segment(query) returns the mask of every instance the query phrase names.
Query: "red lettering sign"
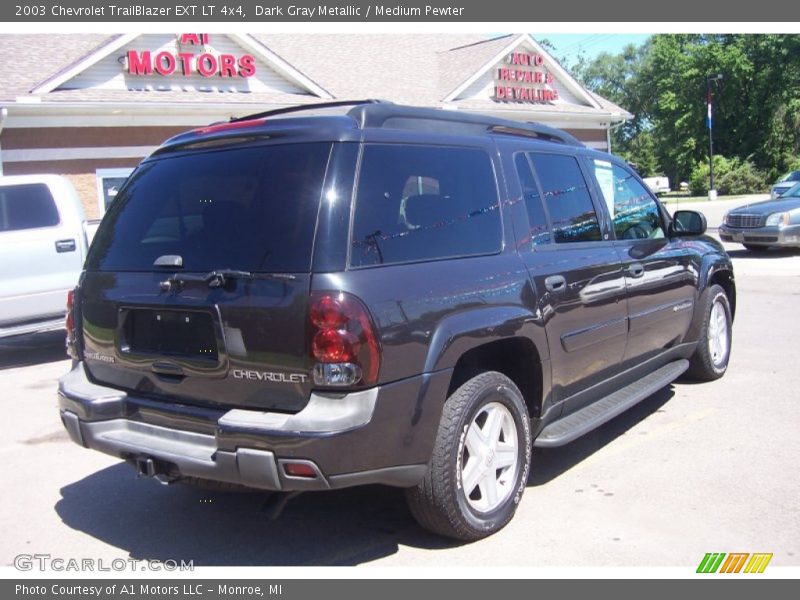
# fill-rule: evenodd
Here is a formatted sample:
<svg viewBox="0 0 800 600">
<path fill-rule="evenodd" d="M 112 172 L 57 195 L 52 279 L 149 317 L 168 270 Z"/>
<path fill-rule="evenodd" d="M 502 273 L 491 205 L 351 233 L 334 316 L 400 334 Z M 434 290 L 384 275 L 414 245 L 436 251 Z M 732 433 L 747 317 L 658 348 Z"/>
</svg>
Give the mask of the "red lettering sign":
<svg viewBox="0 0 800 600">
<path fill-rule="evenodd" d="M 256 64 L 254 55 L 246 54 L 239 56 L 231 54 L 214 54 L 206 50 L 196 55 L 193 51 L 183 51 L 175 53 L 164 51 L 158 52 L 154 57 L 150 50 L 128 50 L 127 55 L 127 75 L 143 76 L 158 75 L 165 77 L 173 75 L 177 70 L 180 75 L 187 77 L 197 75 L 207 78 L 218 76 L 224 78 L 248 78 L 256 75 Z M 209 44 L 209 34 L 180 34 L 178 43 L 183 46 L 198 46 L 204 48 Z"/>
<path fill-rule="evenodd" d="M 187 76 L 191 75 L 192 71 L 192 62 L 193 54 L 184 52 L 176 54 L 181 62 L 181 73 L 183 76 Z"/>
<path fill-rule="evenodd" d="M 252 55 L 246 54 L 242 56 L 238 60 L 239 69 L 238 73 L 240 77 L 244 77 L 246 78 L 255 75 L 256 70 L 255 59 Z"/>
<path fill-rule="evenodd" d="M 209 42 L 209 34 L 181 34 L 179 43 L 182 45 L 207 45 Z"/>
<path fill-rule="evenodd" d="M 127 62 L 128 64 L 128 73 L 132 75 L 151 75 L 153 71 L 152 66 L 151 56 L 149 51 L 143 51 L 141 54 L 134 50 L 128 52 Z"/>
<path fill-rule="evenodd" d="M 223 77 L 233 77 L 237 75 L 236 66 L 236 58 L 232 55 L 228 54 L 224 54 L 220 56 L 220 75 Z"/>
<path fill-rule="evenodd" d="M 176 65 L 176 60 L 175 56 L 168 52 L 161 52 L 155 56 L 153 64 L 154 71 L 163 76 L 171 75 L 175 71 Z"/>
<path fill-rule="evenodd" d="M 542 88 L 535 88 L 520 86 L 495 86 L 494 97 L 496 100 L 531 103 L 551 102 L 558 99 L 559 95 L 557 90 Z"/>
<path fill-rule="evenodd" d="M 216 74 L 218 65 L 216 57 L 208 53 L 204 53 L 197 58 L 196 67 L 199 74 L 205 77 L 210 77 Z"/>
<path fill-rule="evenodd" d="M 494 99 L 499 101 L 532 103 L 553 102 L 559 98 L 558 91 L 544 86 L 551 86 L 554 82 L 553 76 L 544 65 L 544 56 L 537 53 L 513 52 L 506 56 L 505 63 L 511 67 L 498 67 L 495 73 L 497 84 L 494 89 Z M 505 82 L 515 83 L 518 85 L 500 85 Z"/>
</svg>

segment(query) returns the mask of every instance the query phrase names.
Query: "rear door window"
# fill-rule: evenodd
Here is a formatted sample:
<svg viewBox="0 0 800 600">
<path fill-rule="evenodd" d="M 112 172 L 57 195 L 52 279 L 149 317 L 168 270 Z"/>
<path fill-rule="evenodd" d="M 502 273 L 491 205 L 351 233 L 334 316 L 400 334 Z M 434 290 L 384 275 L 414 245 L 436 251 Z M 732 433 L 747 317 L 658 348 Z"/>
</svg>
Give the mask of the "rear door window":
<svg viewBox="0 0 800 600">
<path fill-rule="evenodd" d="M 524 237 L 519 247 L 523 248 L 551 243 L 551 236 L 547 218 L 539 191 L 526 155 L 518 152 L 515 157 L 515 165 L 522 191 L 528 217 L 529 227 L 529 233 Z"/>
<path fill-rule="evenodd" d="M 115 199 L 95 238 L 87 263 L 89 269 L 117 271 L 152 271 L 154 260 L 163 255 L 182 256 L 184 271 L 207 271 L 224 268 L 258 272 L 306 272 L 310 269 L 312 246 L 324 176 L 331 147 L 331 143 L 306 143 L 209 151 L 164 158 L 145 163 L 137 169 Z"/>
<path fill-rule="evenodd" d="M 47 184 L 24 184 L 0 187 L 0 232 L 30 229 L 55 226 L 60 222 L 59 214 Z"/>
<path fill-rule="evenodd" d="M 580 167 L 575 157 L 566 155 L 530 153 L 529 157 L 541 183 L 545 202 L 551 222 L 553 237 L 556 243 L 595 241 L 601 240 L 601 231 L 597 214 Z"/>
<path fill-rule="evenodd" d="M 374 144 L 365 146 L 357 189 L 350 264 L 355 267 L 495 253 L 501 249 L 502 232 L 496 183 L 489 155 L 481 149 Z"/>
</svg>

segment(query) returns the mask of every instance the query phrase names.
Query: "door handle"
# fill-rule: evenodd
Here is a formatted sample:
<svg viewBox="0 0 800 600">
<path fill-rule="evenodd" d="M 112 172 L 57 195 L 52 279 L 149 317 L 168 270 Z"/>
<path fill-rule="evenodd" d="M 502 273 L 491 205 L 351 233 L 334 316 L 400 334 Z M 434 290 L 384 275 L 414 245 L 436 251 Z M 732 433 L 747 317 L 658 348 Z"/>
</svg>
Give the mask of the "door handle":
<svg viewBox="0 0 800 600">
<path fill-rule="evenodd" d="M 57 253 L 72 252 L 76 251 L 76 243 L 75 239 L 65 239 L 63 240 L 58 240 L 55 242 L 55 246 Z"/>
<path fill-rule="evenodd" d="M 634 263 L 628 266 L 627 273 L 630 277 L 634 278 L 638 278 L 643 276 L 645 271 L 644 266 L 639 263 Z"/>
<path fill-rule="evenodd" d="M 553 275 L 545 278 L 545 286 L 548 291 L 555 293 L 560 293 L 566 290 L 566 279 L 561 275 Z"/>
</svg>

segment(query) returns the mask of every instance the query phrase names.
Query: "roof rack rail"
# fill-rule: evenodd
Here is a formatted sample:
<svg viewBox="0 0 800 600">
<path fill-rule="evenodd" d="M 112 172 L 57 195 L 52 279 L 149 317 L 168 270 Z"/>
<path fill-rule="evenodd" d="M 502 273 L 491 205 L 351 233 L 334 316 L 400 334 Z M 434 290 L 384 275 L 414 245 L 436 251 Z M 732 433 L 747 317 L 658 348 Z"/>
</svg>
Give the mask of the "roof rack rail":
<svg viewBox="0 0 800 600">
<path fill-rule="evenodd" d="M 351 106 L 359 106 L 373 104 L 390 104 L 389 102 L 377 99 L 364 99 L 362 100 L 349 100 L 325 102 L 311 104 L 295 105 L 252 114 L 240 117 L 232 117 L 229 122 L 238 122 L 259 119 L 277 115 L 321 109 Z"/>
<path fill-rule="evenodd" d="M 529 137 L 574 146 L 583 147 L 582 143 L 569 133 L 535 122 L 522 122 L 493 117 L 489 115 L 434 108 L 406 106 L 383 102 L 376 103 L 358 103 L 347 114 L 356 120 L 361 128 L 372 127 L 378 128 L 423 129 L 427 130 L 438 129 L 451 133 L 479 134 L 488 132 Z"/>
<path fill-rule="evenodd" d="M 575 145 L 573 136 L 554 130 L 550 130 L 549 127 L 533 122 L 527 122 L 528 128 L 518 127 L 511 127 L 504 125 L 497 125 L 490 127 L 489 131 L 502 134 L 529 137 L 571 145 Z"/>
</svg>

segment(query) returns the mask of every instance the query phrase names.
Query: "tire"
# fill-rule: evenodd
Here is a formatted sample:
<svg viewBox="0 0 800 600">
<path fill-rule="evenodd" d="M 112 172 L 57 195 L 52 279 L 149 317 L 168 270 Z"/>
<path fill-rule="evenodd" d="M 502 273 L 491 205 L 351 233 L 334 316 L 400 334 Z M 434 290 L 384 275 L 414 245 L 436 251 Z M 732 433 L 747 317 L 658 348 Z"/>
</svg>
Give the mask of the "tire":
<svg viewBox="0 0 800 600">
<path fill-rule="evenodd" d="M 499 372 L 486 372 L 467 381 L 450 396 L 445 403 L 428 472 L 420 485 L 405 491 L 411 513 L 422 527 L 440 535 L 465 541 L 473 541 L 496 533 L 510 521 L 526 487 L 530 465 L 532 438 L 529 416 L 521 393 L 509 378 Z M 463 483 L 465 473 L 469 478 L 466 489 Z"/>
<path fill-rule="evenodd" d="M 706 292 L 703 307 L 703 319 L 697 348 L 690 361 L 690 366 L 686 374 L 691 378 L 702 381 L 710 381 L 718 379 L 724 375 L 727 369 L 730 356 L 732 333 L 731 326 L 732 320 L 729 300 L 723 288 L 718 285 L 712 285 Z"/>
<path fill-rule="evenodd" d="M 756 253 L 762 253 L 768 251 L 770 247 L 761 245 L 743 244 L 746 250 Z"/>
</svg>

